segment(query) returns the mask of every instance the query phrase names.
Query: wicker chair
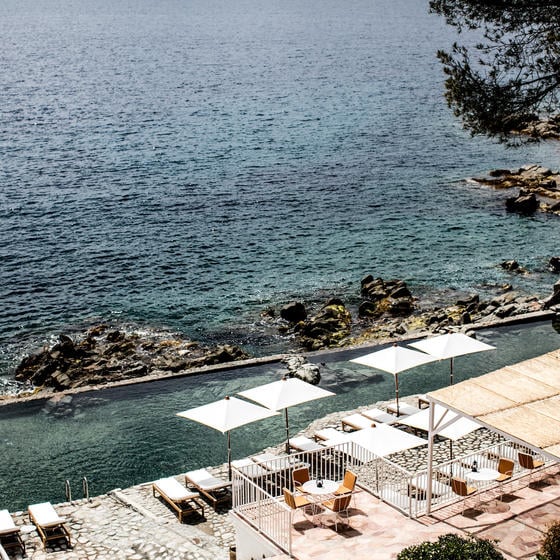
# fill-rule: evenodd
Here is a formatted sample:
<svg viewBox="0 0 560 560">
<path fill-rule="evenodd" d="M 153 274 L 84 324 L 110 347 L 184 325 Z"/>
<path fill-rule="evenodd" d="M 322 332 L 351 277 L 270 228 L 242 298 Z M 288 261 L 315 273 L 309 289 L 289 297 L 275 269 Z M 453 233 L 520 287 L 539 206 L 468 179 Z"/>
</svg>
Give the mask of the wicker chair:
<svg viewBox="0 0 560 560">
<path fill-rule="evenodd" d="M 464 479 L 453 477 L 451 480 L 452 491 L 459 496 L 465 498 L 462 502 L 462 516 L 465 510 L 468 497 L 476 493 L 477 489 L 473 487 L 469 487 Z"/>
</svg>

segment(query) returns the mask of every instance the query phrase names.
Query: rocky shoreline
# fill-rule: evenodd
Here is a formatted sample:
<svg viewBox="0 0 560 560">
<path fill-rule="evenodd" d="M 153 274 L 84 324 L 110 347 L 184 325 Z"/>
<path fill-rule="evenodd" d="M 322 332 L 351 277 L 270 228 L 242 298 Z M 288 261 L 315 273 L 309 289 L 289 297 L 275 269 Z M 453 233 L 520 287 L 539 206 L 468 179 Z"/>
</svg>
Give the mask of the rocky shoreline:
<svg viewBox="0 0 560 560">
<path fill-rule="evenodd" d="M 293 343 L 290 352 L 313 352 L 372 344 L 456 330 L 466 331 L 500 324 L 506 320 L 532 320 L 536 317 L 544 317 L 543 311 L 550 310 L 550 316 L 560 317 L 560 279 L 554 286 L 553 293 L 544 300 L 518 293 L 508 284 L 501 287 L 500 293 L 485 300 L 478 294 L 471 294 L 445 306 L 430 305 L 414 296 L 403 280 L 385 280 L 368 275 L 361 280 L 360 302 L 352 308 L 346 306 L 342 300 L 334 298 L 319 306 L 298 301 L 263 312 L 263 318 Z M 312 383 L 318 383 L 320 378 L 318 367 L 289 353 L 265 358 L 252 358 L 240 347 L 228 345 L 209 347 L 176 335 L 124 331 L 105 325 L 98 325 L 72 337 L 62 333 L 55 344 L 25 358 L 16 369 L 12 390 L 0 398 L 11 402 L 26 397 L 43 398 L 53 394 L 71 392 L 130 382 L 147 381 L 166 377 L 216 371 L 220 364 L 231 367 L 285 361 L 288 375 L 296 375 Z M 522 273 L 523 268 L 514 261 L 505 261 L 501 265 L 514 273 Z"/>
<path fill-rule="evenodd" d="M 502 169 L 497 169 L 490 171 L 487 176 L 473 177 L 472 181 L 497 189 L 519 189 L 518 194 L 506 199 L 506 207 L 508 211 L 529 215 L 538 211 L 560 216 L 560 171 L 533 164 L 523 166 L 516 170 Z"/>
</svg>

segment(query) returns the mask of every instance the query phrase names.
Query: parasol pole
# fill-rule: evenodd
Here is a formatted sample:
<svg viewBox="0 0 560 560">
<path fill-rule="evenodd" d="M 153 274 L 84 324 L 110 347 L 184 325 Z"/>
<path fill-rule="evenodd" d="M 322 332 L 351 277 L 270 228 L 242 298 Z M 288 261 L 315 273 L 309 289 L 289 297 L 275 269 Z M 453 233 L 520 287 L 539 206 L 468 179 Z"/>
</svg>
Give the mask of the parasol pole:
<svg viewBox="0 0 560 560">
<path fill-rule="evenodd" d="M 227 431 L 227 437 L 228 457 L 228 476 L 230 481 L 232 480 L 232 476 L 231 455 L 231 446 L 230 431 Z"/>
<path fill-rule="evenodd" d="M 289 454 L 290 452 L 289 431 L 288 410 L 287 406 L 284 410 L 285 415 L 285 419 L 286 439 L 286 453 Z"/>
<path fill-rule="evenodd" d="M 399 387 L 398 378 L 398 374 L 399 373 L 395 374 L 395 385 L 396 401 L 397 413 L 397 417 L 401 416 L 400 415 L 399 406 Z"/>
</svg>

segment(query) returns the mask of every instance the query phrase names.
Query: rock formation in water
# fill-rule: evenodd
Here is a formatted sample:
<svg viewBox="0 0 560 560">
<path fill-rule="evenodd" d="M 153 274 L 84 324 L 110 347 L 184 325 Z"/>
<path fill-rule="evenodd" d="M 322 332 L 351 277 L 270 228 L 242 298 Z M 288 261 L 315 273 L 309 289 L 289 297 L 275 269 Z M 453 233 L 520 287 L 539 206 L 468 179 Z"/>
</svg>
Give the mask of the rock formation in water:
<svg viewBox="0 0 560 560">
<path fill-rule="evenodd" d="M 15 380 L 32 383 L 35 387 L 50 388 L 57 391 L 135 378 L 158 373 L 162 374 L 180 371 L 202 366 L 221 363 L 248 358 L 247 354 L 238 347 L 227 345 L 209 348 L 192 341 L 170 336 L 164 339 L 112 329 L 107 325 L 99 325 L 89 330 L 85 334 L 74 338 L 61 333 L 56 344 L 37 353 L 24 358 L 16 369 Z"/>
<path fill-rule="evenodd" d="M 489 172 L 488 176 L 473 178 L 474 181 L 499 189 L 519 189 L 517 194 L 506 199 L 506 207 L 508 211 L 529 215 L 538 210 L 554 214 L 560 215 L 560 173 L 551 169 L 537 165 L 525 165 L 517 170 L 497 169 Z"/>
</svg>

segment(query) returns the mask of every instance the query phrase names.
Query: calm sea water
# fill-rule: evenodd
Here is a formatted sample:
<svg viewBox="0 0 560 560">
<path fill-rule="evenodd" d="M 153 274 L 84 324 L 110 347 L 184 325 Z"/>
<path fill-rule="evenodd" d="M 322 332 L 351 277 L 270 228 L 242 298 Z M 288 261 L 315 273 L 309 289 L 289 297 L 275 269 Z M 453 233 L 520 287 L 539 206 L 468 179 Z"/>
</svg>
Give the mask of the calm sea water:
<svg viewBox="0 0 560 560">
<path fill-rule="evenodd" d="M 434 53 L 457 38 L 438 17 L 427 14 L 427 2 L 415 0 L 285 0 L 242 0 L 233 3 L 220 0 L 3 0 L 1 13 L 0 200 L 0 370 L 6 375 L 22 352 L 32 349 L 54 334 L 86 323 L 112 319 L 175 330 L 201 340 L 232 340 L 266 352 L 277 341 L 261 339 L 254 323 L 263 307 L 295 297 L 313 298 L 318 292 L 356 298 L 363 274 L 405 278 L 417 293 L 448 287 L 469 291 L 512 280 L 496 266 L 502 259 L 516 258 L 534 273 L 514 282 L 531 291 L 546 294 L 555 278 L 543 271 L 547 258 L 558 251 L 560 220 L 542 216 L 523 218 L 504 212 L 503 196 L 460 180 L 495 167 L 516 167 L 529 161 L 555 166 L 559 145 L 532 146 L 513 151 L 484 139 L 471 139 L 447 108 L 442 96 L 442 72 Z"/>
</svg>

